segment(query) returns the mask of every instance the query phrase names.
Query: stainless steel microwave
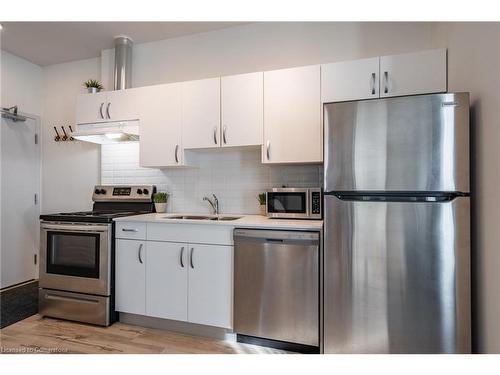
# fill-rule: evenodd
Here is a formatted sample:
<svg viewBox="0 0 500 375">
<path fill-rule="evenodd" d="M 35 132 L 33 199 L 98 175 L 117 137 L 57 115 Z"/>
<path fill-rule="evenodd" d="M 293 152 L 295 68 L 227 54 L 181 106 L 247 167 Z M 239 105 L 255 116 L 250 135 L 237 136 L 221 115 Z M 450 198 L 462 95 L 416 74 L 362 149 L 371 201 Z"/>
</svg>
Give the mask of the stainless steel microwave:
<svg viewBox="0 0 500 375">
<path fill-rule="evenodd" d="M 322 209 L 321 188 L 273 188 L 267 192 L 266 203 L 267 201 L 267 216 L 273 218 L 317 219 L 322 219 Z"/>
</svg>

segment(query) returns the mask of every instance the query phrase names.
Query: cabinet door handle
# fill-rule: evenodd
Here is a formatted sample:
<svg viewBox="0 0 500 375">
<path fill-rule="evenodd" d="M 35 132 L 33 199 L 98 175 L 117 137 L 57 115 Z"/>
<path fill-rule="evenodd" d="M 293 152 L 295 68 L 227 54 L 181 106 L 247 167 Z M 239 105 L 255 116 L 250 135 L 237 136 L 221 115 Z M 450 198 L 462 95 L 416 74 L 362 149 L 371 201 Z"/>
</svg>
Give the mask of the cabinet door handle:
<svg viewBox="0 0 500 375">
<path fill-rule="evenodd" d="M 144 263 L 143 261 L 142 254 L 143 244 L 141 243 L 139 247 L 138 254 L 138 258 L 140 263 L 142 264 Z"/>
<path fill-rule="evenodd" d="M 104 103 L 103 101 L 100 105 L 100 107 L 99 111 L 101 119 L 104 119 L 103 110 Z"/>
<path fill-rule="evenodd" d="M 138 230 L 136 229 L 122 228 L 122 231 L 127 232 L 138 232 Z"/>
<path fill-rule="evenodd" d="M 109 111 L 111 103 L 109 101 L 106 108 L 106 110 L 107 118 L 110 119 L 110 113 Z"/>
<path fill-rule="evenodd" d="M 227 144 L 226 135 L 226 126 L 224 126 L 223 129 L 223 143 L 226 144 Z"/>
<path fill-rule="evenodd" d="M 376 76 L 375 72 L 374 74 L 373 72 L 371 75 L 372 80 L 371 78 L 371 94 L 374 95 L 375 93 Z"/>
<path fill-rule="evenodd" d="M 218 144 L 217 139 L 217 127 L 214 127 L 213 136 L 214 143 L 217 145 Z"/>
<path fill-rule="evenodd" d="M 183 256 L 185 247 L 183 247 L 185 246 L 181 247 L 180 256 L 180 264 L 183 269 L 184 267 Z"/>
<path fill-rule="evenodd" d="M 178 143 L 175 147 L 175 159 L 176 163 L 179 163 L 178 154 L 178 150 L 179 146 Z"/>
<path fill-rule="evenodd" d="M 388 71 L 385 71 L 384 74 L 384 93 L 388 93 Z"/>
<path fill-rule="evenodd" d="M 190 251 L 190 265 L 193 270 L 194 268 L 193 256 L 194 252 L 194 247 L 192 247 Z"/>
<path fill-rule="evenodd" d="M 266 146 L 266 152 L 267 160 L 270 160 L 270 142 L 268 139 Z"/>
</svg>

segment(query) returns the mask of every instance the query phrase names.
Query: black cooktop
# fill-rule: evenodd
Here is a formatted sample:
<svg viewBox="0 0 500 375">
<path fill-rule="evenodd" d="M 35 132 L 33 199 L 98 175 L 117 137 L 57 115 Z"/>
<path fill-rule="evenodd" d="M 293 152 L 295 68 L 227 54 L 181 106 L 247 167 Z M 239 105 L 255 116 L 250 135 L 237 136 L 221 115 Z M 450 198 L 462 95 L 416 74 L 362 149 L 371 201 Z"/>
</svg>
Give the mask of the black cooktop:
<svg viewBox="0 0 500 375">
<path fill-rule="evenodd" d="M 52 214 L 40 215 L 40 219 L 46 221 L 69 222 L 84 222 L 107 223 L 111 223 L 115 218 L 149 213 L 152 211 L 127 211 L 121 212 L 99 211 L 85 211 L 83 212 L 60 213 Z"/>
</svg>

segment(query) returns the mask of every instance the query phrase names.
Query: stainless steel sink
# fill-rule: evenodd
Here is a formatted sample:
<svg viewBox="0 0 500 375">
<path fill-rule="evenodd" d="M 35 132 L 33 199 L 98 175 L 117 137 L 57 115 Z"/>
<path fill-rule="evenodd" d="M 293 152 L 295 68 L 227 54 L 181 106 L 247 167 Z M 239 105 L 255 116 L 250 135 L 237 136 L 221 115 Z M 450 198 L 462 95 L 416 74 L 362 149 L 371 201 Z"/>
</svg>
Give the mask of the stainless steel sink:
<svg viewBox="0 0 500 375">
<path fill-rule="evenodd" d="M 241 216 L 218 216 L 198 215 L 178 215 L 174 216 L 166 216 L 162 218 L 165 219 L 172 219 L 193 220 L 208 220 L 225 221 L 229 221 L 236 220 L 241 218 Z"/>
<path fill-rule="evenodd" d="M 222 216 L 215 218 L 212 220 L 225 221 L 230 221 L 240 219 L 241 217 L 226 216 L 224 217 L 225 216 Z"/>
</svg>

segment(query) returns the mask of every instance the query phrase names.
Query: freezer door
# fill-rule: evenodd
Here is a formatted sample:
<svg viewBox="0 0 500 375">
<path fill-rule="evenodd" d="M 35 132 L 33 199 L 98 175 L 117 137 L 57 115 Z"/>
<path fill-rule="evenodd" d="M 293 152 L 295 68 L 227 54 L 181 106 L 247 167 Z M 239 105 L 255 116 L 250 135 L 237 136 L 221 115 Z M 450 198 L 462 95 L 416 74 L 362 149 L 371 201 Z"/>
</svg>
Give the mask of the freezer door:
<svg viewBox="0 0 500 375">
<path fill-rule="evenodd" d="M 336 103 L 325 105 L 325 191 L 450 191 L 469 192 L 469 93 L 449 93 Z"/>
<path fill-rule="evenodd" d="M 470 233 L 469 198 L 462 197 L 443 203 L 405 202 L 379 202 L 345 201 L 330 195 L 325 197 L 325 245 L 324 272 L 325 276 L 324 297 L 324 353 L 470 353 Z"/>
</svg>

